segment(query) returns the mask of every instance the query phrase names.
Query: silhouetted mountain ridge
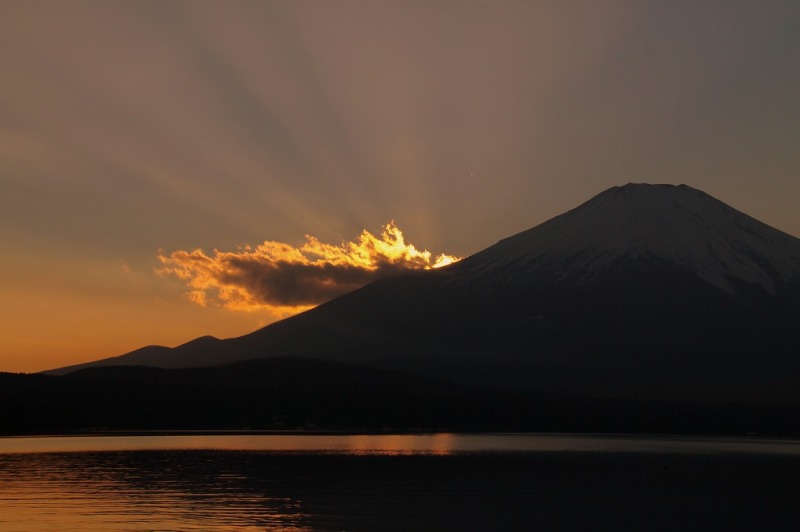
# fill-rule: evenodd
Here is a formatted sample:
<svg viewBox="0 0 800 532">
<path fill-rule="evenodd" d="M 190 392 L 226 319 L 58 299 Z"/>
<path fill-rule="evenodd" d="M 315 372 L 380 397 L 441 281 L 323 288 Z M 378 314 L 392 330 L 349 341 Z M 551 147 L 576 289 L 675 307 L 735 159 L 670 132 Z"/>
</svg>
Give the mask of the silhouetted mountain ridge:
<svg viewBox="0 0 800 532">
<path fill-rule="evenodd" d="M 641 389 L 641 382 L 650 383 L 652 393 L 681 395 L 685 383 L 712 382 L 740 386 L 780 376 L 800 376 L 800 331 L 800 240 L 754 220 L 706 194 L 686 186 L 632 184 L 609 189 L 579 207 L 501 242 L 446 268 L 384 279 L 308 311 L 236 339 L 199 339 L 170 350 L 154 347 L 87 365 L 144 364 L 171 367 L 203 366 L 263 357 L 310 357 L 407 372 L 470 384 L 515 387 L 559 393 L 597 394 L 612 386 L 619 393 Z M 61 374 L 86 365 L 60 369 Z"/>
<path fill-rule="evenodd" d="M 533 418 L 541 422 L 540 416 L 531 416 L 537 402 L 531 394 L 458 384 L 395 371 L 378 370 L 356 365 L 297 357 L 275 357 L 251 360 L 217 366 L 169 369 L 146 366 L 101 366 L 86 368 L 62 376 L 0 373 L 0 433 L 77 432 L 92 430 L 233 430 L 252 429 L 256 430 L 312 428 L 354 430 L 406 430 L 413 429 L 508 430 L 525 428 Z"/>
<path fill-rule="evenodd" d="M 763 380 L 755 387 L 734 382 L 720 383 L 699 380 L 679 384 L 680 394 L 657 395 L 650 382 L 640 381 L 637 388 L 624 393 L 610 387 L 601 393 L 549 394 L 459 384 L 396 371 L 378 370 L 350 364 L 297 357 L 273 357 L 217 366 L 169 369 L 141 366 L 97 366 L 61 376 L 0 373 L 0 434 L 42 434 L 116 431 L 187 430 L 329 430 L 394 432 L 455 430 L 460 431 L 630 432 L 663 433 L 797 435 L 800 399 L 795 392 L 800 380 L 782 377 Z"/>
</svg>

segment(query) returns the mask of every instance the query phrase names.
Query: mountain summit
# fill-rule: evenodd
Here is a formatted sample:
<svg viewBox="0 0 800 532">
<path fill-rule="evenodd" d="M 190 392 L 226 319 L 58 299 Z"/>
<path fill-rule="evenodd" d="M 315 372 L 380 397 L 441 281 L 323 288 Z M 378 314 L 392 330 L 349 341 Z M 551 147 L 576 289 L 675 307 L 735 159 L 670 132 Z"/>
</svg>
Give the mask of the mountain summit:
<svg viewBox="0 0 800 532">
<path fill-rule="evenodd" d="M 531 229 L 508 238 L 449 267 L 383 279 L 306 312 L 238 338 L 223 340 L 208 338 L 173 348 L 147 347 L 122 356 L 54 371 L 58 374 L 96 365 L 206 366 L 264 357 L 300 356 L 403 371 L 468 383 L 573 393 L 635 390 L 674 395 L 719 385 L 741 390 L 742 383 L 781 378 L 800 379 L 800 240 L 768 226 L 689 186 L 631 184 L 609 189 L 576 208 Z"/>
<path fill-rule="evenodd" d="M 800 278 L 800 240 L 764 224 L 734 209 L 703 192 L 687 186 L 630 184 L 609 189 L 576 208 L 531 229 L 504 240 L 484 251 L 470 257 L 459 266 L 465 278 L 472 282 L 485 277 L 493 282 L 528 283 L 531 275 L 549 275 L 553 280 L 569 278 L 571 282 L 588 282 L 600 272 L 607 271 L 623 260 L 650 260 L 672 265 L 690 272 L 711 285 L 729 294 L 741 293 L 744 287 L 757 288 L 772 294 Z"/>
</svg>

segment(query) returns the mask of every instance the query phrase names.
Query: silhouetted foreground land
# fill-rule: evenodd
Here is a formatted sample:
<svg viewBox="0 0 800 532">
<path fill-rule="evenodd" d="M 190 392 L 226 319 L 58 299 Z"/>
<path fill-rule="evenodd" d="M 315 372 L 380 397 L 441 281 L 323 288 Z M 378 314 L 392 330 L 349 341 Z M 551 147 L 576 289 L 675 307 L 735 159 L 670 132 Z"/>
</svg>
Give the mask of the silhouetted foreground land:
<svg viewBox="0 0 800 532">
<path fill-rule="evenodd" d="M 0 433 L 27 434 L 97 430 L 162 430 L 283 429 L 308 428 L 368 431 L 399 430 L 602 432 L 719 434 L 800 435 L 800 397 L 793 383 L 781 383 L 769 393 L 743 393 L 734 386 L 712 393 L 673 394 L 668 398 L 644 391 L 571 396 L 486 388 L 451 383 L 406 374 L 324 361 L 296 358 L 272 358 L 207 368 L 165 369 L 142 367 L 97 367 L 62 376 L 0 373 Z"/>
</svg>

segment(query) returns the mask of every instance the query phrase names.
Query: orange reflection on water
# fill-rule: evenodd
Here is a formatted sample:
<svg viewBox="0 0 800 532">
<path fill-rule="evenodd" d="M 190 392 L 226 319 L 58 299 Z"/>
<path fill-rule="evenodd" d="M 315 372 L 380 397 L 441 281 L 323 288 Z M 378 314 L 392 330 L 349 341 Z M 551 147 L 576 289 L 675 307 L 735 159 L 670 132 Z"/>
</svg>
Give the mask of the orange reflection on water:
<svg viewBox="0 0 800 532">
<path fill-rule="evenodd" d="M 426 435 L 401 435 L 397 434 L 377 435 L 352 435 L 347 438 L 350 454 L 374 454 L 397 455 L 423 454 L 442 455 L 451 454 L 454 450 L 454 434 L 439 433 Z"/>
<path fill-rule="evenodd" d="M 300 499 L 280 489 L 270 489 L 270 484 L 249 471 L 238 469 L 236 463 L 228 463 L 213 456 L 166 453 L 44 453 L 0 455 L 0 529 L 22 532 L 59 531 L 104 532 L 110 530 L 172 530 L 176 531 L 213 530 L 218 532 L 273 529 L 296 531 L 313 530 L 305 522 L 308 516 Z"/>
<path fill-rule="evenodd" d="M 237 450 L 283 452 L 309 452 L 320 453 L 402 455 L 421 454 L 446 455 L 458 450 L 457 436 L 452 434 L 395 434 L 375 435 L 319 434 L 300 433 L 296 434 L 183 434 L 153 435 L 22 437 L 0 438 L 0 454 L 86 452 L 164 450 Z"/>
</svg>

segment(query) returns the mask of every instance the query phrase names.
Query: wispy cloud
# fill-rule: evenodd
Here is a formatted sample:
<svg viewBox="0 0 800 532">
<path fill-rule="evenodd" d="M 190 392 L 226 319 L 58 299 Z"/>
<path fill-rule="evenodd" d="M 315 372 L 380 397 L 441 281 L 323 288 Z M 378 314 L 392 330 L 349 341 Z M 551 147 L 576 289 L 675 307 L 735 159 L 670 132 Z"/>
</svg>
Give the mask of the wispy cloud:
<svg viewBox="0 0 800 532">
<path fill-rule="evenodd" d="M 459 258 L 444 254 L 436 256 L 405 241 L 404 235 L 393 221 L 385 225 L 379 237 L 365 230 L 353 241 L 335 245 L 325 243 L 307 234 L 305 243 L 298 247 L 276 241 L 266 241 L 256 247 L 246 246 L 236 251 L 227 252 L 215 250 L 210 255 L 199 249 L 191 251 L 178 250 L 167 255 L 162 253 L 157 257 L 163 266 L 157 271 L 162 274 L 171 274 L 186 282 L 189 288 L 188 297 L 197 304 L 204 305 L 215 303 L 230 309 L 247 310 L 267 309 L 278 315 L 286 315 L 309 308 L 365 285 L 377 279 L 398 274 L 407 270 L 420 270 L 436 268 L 455 262 Z"/>
</svg>

